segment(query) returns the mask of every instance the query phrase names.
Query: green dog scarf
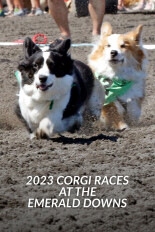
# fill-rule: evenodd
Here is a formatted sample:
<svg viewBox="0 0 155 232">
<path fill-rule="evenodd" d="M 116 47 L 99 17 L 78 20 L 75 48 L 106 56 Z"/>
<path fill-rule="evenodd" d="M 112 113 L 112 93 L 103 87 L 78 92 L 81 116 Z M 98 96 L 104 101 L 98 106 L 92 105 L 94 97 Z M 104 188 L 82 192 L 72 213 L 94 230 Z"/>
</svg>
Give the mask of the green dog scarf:
<svg viewBox="0 0 155 232">
<path fill-rule="evenodd" d="M 15 76 L 19 84 L 21 83 L 21 75 L 19 71 L 16 71 L 15 74 Z"/>
<path fill-rule="evenodd" d="M 105 98 L 105 102 L 104 105 L 107 105 L 112 102 L 116 101 L 117 98 L 124 95 L 131 87 L 133 85 L 134 81 L 130 81 L 122 79 L 117 78 L 119 77 L 114 77 L 112 80 L 110 79 L 106 76 L 100 75 L 100 74 L 96 72 L 95 75 L 95 76 L 101 83 L 105 88 L 106 92 Z"/>
</svg>

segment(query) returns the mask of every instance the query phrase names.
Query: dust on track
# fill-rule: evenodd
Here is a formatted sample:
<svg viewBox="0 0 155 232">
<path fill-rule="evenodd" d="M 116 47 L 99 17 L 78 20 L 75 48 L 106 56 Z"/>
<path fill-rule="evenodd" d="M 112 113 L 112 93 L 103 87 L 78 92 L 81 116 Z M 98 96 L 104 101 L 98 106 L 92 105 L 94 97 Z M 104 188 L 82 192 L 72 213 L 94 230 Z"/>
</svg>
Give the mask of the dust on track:
<svg viewBox="0 0 155 232">
<path fill-rule="evenodd" d="M 73 134 L 65 133 L 61 136 L 56 135 L 51 140 L 33 141 L 29 140 L 27 132 L 14 113 L 14 107 L 17 101 L 18 85 L 14 75 L 18 61 L 22 55 L 22 46 L 15 47 L 1 47 L 0 60 L 0 71 L 1 69 L 0 82 L 1 87 L 0 96 L 0 162 L 1 166 L 0 171 L 0 231 L 15 232 L 20 231 L 24 232 L 37 231 L 41 232 L 50 231 L 86 232 L 91 231 L 99 232 L 103 231 L 110 232 L 114 231 L 119 232 L 131 231 L 138 232 L 152 232 L 155 227 L 155 197 L 155 193 L 153 188 L 155 184 L 154 172 L 155 140 L 154 136 L 155 134 L 155 84 L 154 80 L 155 76 L 155 51 L 148 51 L 149 64 L 148 75 L 146 83 L 146 97 L 143 104 L 141 121 L 139 125 L 121 133 L 114 132 L 101 131 L 94 126 L 87 128 L 87 122 L 80 132 Z M 106 186 L 98 188 L 98 197 L 105 197 L 128 198 L 128 206 L 124 208 L 85 209 L 81 208 L 75 209 L 27 209 L 27 202 L 29 197 L 56 197 L 59 191 L 59 187 L 55 185 L 49 188 L 49 186 L 25 186 L 27 175 L 52 175 L 56 176 L 63 175 L 90 175 L 93 177 L 96 175 L 126 175 L 130 176 L 129 186 Z M 59 32 L 53 20 L 47 15 L 43 16 L 16 18 L 7 18 L 1 19 L 1 41 L 12 41 L 25 38 L 27 36 L 33 37 L 37 33 L 44 33 L 50 41 L 58 37 Z M 145 44 L 155 44 L 155 40 L 154 15 L 145 15 L 141 14 L 123 15 L 106 15 L 104 21 L 110 21 L 116 33 L 120 33 L 127 32 L 139 24 L 144 24 L 143 40 Z M 81 18 L 78 19 L 70 16 L 70 21 L 73 43 L 91 42 L 91 21 L 89 17 Z M 80 48 L 72 48 L 71 51 L 73 57 L 87 63 L 87 56 L 90 51 L 90 47 L 84 47 Z"/>
</svg>

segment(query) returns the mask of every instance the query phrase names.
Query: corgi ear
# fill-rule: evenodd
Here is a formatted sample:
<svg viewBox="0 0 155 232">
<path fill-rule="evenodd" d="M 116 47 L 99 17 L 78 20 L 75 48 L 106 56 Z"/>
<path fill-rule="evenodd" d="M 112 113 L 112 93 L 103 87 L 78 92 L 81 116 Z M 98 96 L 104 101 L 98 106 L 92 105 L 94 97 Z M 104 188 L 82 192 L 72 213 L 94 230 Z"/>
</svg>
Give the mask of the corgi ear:
<svg viewBox="0 0 155 232">
<path fill-rule="evenodd" d="M 110 36 L 112 33 L 112 27 L 110 23 L 106 22 L 102 25 L 101 32 L 101 38 L 106 36 Z"/>
<path fill-rule="evenodd" d="M 143 26 L 144 25 L 139 25 L 136 29 L 132 31 L 127 33 L 126 35 L 132 40 L 138 43 L 141 41 L 142 32 Z"/>
<path fill-rule="evenodd" d="M 30 39 L 32 38 L 26 37 L 26 40 L 25 38 L 23 46 L 24 50 L 25 58 L 30 58 L 28 57 L 32 56 L 35 52 L 40 51 L 42 50 Z"/>
<path fill-rule="evenodd" d="M 58 39 L 56 40 L 50 45 L 50 49 L 51 51 L 55 51 L 60 53 L 62 54 L 66 54 L 68 51 L 71 45 L 71 40 L 69 39 L 62 40 Z"/>
</svg>

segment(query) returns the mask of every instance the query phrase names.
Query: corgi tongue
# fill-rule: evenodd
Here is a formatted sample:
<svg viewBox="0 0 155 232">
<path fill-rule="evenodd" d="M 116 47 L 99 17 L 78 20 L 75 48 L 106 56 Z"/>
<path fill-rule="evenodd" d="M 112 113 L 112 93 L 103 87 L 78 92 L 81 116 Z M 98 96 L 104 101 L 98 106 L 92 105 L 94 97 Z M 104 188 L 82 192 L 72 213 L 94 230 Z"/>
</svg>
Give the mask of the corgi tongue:
<svg viewBox="0 0 155 232">
<path fill-rule="evenodd" d="M 39 89 L 43 90 L 46 89 L 46 85 L 41 85 L 40 84 Z"/>
<path fill-rule="evenodd" d="M 44 90 L 48 87 L 45 85 L 40 85 L 39 88 L 40 90 Z"/>
<path fill-rule="evenodd" d="M 42 90 L 42 91 L 46 91 L 48 88 L 52 87 L 53 83 L 49 84 L 51 85 L 47 85 L 43 84 L 39 85 L 36 84 L 36 88 Z"/>
<path fill-rule="evenodd" d="M 47 87 L 46 85 L 37 85 L 37 89 L 38 88 L 43 91 L 44 91 L 48 88 Z"/>
</svg>

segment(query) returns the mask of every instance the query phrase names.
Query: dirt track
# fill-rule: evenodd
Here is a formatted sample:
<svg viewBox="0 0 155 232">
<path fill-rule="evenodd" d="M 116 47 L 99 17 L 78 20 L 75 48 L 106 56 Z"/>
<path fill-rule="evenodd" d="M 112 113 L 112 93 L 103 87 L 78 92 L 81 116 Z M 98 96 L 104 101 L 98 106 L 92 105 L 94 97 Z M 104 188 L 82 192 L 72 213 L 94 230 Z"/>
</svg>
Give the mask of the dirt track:
<svg viewBox="0 0 155 232">
<path fill-rule="evenodd" d="M 148 76 L 146 84 L 146 97 L 143 105 L 142 116 L 139 125 L 121 133 L 115 132 L 98 131 L 96 128 L 82 128 L 80 132 L 76 134 L 71 134 L 65 133 L 62 137 L 56 136 L 50 141 L 31 141 L 23 125 L 19 122 L 14 113 L 14 107 L 17 100 L 16 93 L 18 93 L 18 85 L 14 75 L 18 61 L 22 54 L 22 46 L 15 47 L 0 47 L 0 69 L 1 73 L 0 78 L 1 89 L 0 94 L 0 192 L 0 231 L 5 232 L 44 232 L 50 231 L 55 232 L 59 231 L 70 232 L 110 232 L 114 231 L 121 232 L 153 232 L 155 227 L 155 176 L 154 162 L 155 154 L 155 90 L 155 50 L 148 52 L 149 62 Z M 27 209 L 28 197 L 44 198 L 48 197 L 52 198 L 57 196 L 61 187 L 55 184 L 51 186 L 26 186 L 27 178 L 30 175 L 34 176 L 51 175 L 57 176 L 64 175 L 78 175 L 99 176 L 110 175 L 127 175 L 130 177 L 128 186 L 106 186 L 98 187 L 97 194 L 98 198 L 128 198 L 128 204 L 126 208 L 92 208 L 84 209 L 80 207 L 77 209 L 64 208 L 36 209 Z M 52 40 L 59 36 L 59 32 L 54 22 L 48 15 L 43 16 L 18 18 L 10 18 L 0 19 L 1 25 L 1 41 L 12 41 L 34 35 L 39 32 L 47 35 L 49 40 Z M 115 32 L 120 33 L 126 32 L 139 24 L 144 24 L 144 30 L 143 37 L 144 44 L 155 44 L 155 16 L 139 14 L 135 15 L 131 14 L 129 15 L 106 15 L 104 21 L 109 21 L 113 26 Z M 91 42 L 91 22 L 89 17 L 79 19 L 71 17 L 70 21 L 73 43 Z M 90 52 L 90 48 L 72 48 L 72 56 L 77 59 L 87 62 L 87 56 Z"/>
</svg>

